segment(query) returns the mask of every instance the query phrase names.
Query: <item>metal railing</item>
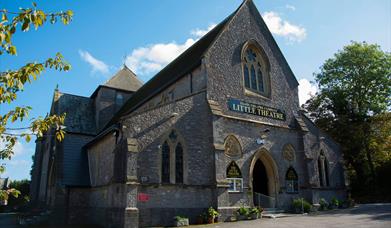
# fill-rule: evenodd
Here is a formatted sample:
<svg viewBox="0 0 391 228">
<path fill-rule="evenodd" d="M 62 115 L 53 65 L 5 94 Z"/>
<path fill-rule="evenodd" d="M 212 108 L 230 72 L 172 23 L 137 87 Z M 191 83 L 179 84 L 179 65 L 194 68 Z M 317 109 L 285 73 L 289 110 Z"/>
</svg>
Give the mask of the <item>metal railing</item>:
<svg viewBox="0 0 391 228">
<path fill-rule="evenodd" d="M 268 196 L 260 193 L 254 192 L 253 193 L 254 206 L 259 206 L 263 208 L 275 208 L 275 198 L 273 197 Z"/>
</svg>

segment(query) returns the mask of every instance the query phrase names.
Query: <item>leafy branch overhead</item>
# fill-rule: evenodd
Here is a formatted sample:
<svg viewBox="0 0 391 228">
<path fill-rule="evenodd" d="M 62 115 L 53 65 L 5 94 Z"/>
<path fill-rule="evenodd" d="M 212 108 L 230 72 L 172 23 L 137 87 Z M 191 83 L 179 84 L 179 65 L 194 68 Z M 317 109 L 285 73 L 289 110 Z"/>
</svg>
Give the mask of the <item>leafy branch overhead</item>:
<svg viewBox="0 0 391 228">
<path fill-rule="evenodd" d="M 57 140 L 61 141 L 64 137 L 64 131 L 62 127 L 65 119 L 65 113 L 60 115 L 49 115 L 45 117 L 39 117 L 35 119 L 30 119 L 26 127 L 14 128 L 9 126 L 18 121 L 26 121 L 32 108 L 28 106 L 16 107 L 4 114 L 0 114 L 0 140 L 4 143 L 4 147 L 0 149 L 0 159 L 11 159 L 13 154 L 13 149 L 18 139 L 23 138 L 30 142 L 32 134 L 42 138 L 45 134 L 55 134 Z M 60 20 L 65 26 L 72 21 L 73 16 L 73 12 L 69 10 L 62 12 L 46 13 L 42 10 L 37 8 L 37 4 L 33 3 L 31 8 L 19 8 L 19 12 L 13 12 L 6 9 L 0 9 L 1 22 L 0 23 L 0 55 L 8 54 L 13 56 L 17 55 L 17 48 L 13 43 L 13 39 L 17 32 L 27 32 L 31 28 L 38 29 L 46 23 L 53 24 Z M 16 70 L 7 70 L 0 73 L 0 105 L 9 105 L 16 101 L 20 92 L 22 92 L 26 83 L 30 84 L 34 81 L 47 69 L 52 69 L 60 71 L 69 71 L 71 68 L 70 64 L 66 62 L 61 54 L 57 53 L 55 57 L 49 58 L 41 62 L 34 62 L 28 63 Z M 0 199 L 7 199 L 9 194 L 17 194 L 17 190 L 12 190 L 6 191 L 0 190 Z M 0 164 L 0 173 L 4 172 L 5 167 Z"/>
</svg>

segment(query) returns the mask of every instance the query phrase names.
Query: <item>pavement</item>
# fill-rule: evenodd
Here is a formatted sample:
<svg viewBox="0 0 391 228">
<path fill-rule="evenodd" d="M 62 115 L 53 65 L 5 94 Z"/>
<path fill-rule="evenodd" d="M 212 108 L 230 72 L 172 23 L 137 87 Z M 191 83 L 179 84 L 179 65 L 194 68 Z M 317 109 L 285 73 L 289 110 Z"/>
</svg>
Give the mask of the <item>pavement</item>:
<svg viewBox="0 0 391 228">
<path fill-rule="evenodd" d="M 348 209 L 336 210 L 306 215 L 289 215 L 289 217 L 282 217 L 273 219 L 269 218 L 264 218 L 256 220 L 221 223 L 215 224 L 191 226 L 189 227 L 204 228 L 257 228 L 261 227 L 270 228 L 391 228 L 391 204 L 364 204 Z M 17 214 L 8 213 L 4 214 L 0 213 L 0 228 L 31 227 L 29 226 L 21 226 L 17 225 Z M 73 228 L 76 226 L 60 226 L 66 228 L 72 227 Z M 38 228 L 43 226 L 34 226 Z M 50 226 L 45 226 L 45 228 L 50 227 Z M 51 226 L 55 227 L 59 226 Z"/>
<path fill-rule="evenodd" d="M 349 209 L 345 209 L 322 212 L 316 214 L 302 215 L 293 215 L 289 217 L 284 217 L 273 219 L 265 218 L 254 220 L 234 222 L 205 225 L 193 226 L 199 228 L 253 228 L 257 227 L 274 228 L 391 228 L 391 204 L 363 204 Z"/>
</svg>

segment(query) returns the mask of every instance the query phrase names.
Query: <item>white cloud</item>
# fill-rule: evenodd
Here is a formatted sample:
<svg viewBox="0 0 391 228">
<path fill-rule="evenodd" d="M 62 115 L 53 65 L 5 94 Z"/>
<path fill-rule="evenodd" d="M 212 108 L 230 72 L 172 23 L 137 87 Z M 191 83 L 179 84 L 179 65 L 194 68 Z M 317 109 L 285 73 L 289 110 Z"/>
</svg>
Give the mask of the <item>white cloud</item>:
<svg viewBox="0 0 391 228">
<path fill-rule="evenodd" d="M 103 74 L 108 74 L 109 72 L 109 66 L 105 63 L 103 61 L 99 60 L 94 57 L 87 51 L 79 50 L 79 54 L 82 59 L 83 60 L 92 66 L 92 73 L 99 72 Z"/>
<path fill-rule="evenodd" d="M 307 34 L 306 33 L 306 29 L 300 26 L 292 24 L 289 22 L 281 18 L 278 13 L 271 11 L 263 13 L 263 18 L 268 27 L 272 33 L 281 36 L 285 37 L 290 41 L 294 41 L 299 42 L 305 39 Z"/>
<path fill-rule="evenodd" d="M 285 7 L 290 10 L 293 11 L 297 10 L 296 9 L 296 7 L 292 5 L 286 4 Z"/>
<path fill-rule="evenodd" d="M 211 24 L 210 24 L 206 30 L 197 28 L 198 29 L 195 29 L 191 31 L 191 35 L 192 35 L 199 38 L 205 35 L 206 34 L 216 26 L 217 25 L 213 23 Z"/>
<path fill-rule="evenodd" d="M 313 85 L 309 80 L 305 79 L 300 79 L 299 82 L 299 86 L 298 90 L 299 94 L 299 99 L 300 105 L 304 104 L 306 101 L 316 94 L 317 90 L 318 92 L 317 86 Z"/>
<path fill-rule="evenodd" d="M 150 74 L 155 73 L 161 69 L 173 60 L 187 49 L 192 45 L 199 39 L 209 31 L 215 27 L 215 24 L 211 24 L 206 30 L 200 29 L 191 30 L 190 34 L 193 35 L 183 43 L 178 43 L 174 41 L 167 43 L 163 43 L 151 44 L 145 47 L 140 47 L 133 50 L 131 54 L 127 56 L 125 60 L 125 64 L 137 74 L 142 75 Z"/>
</svg>

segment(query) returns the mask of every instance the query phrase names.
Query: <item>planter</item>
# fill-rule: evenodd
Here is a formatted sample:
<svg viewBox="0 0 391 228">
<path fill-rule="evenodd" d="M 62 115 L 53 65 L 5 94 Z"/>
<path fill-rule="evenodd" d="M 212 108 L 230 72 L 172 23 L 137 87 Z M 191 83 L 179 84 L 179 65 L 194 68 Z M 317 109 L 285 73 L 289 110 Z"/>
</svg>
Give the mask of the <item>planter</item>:
<svg viewBox="0 0 391 228">
<path fill-rule="evenodd" d="M 259 218 L 260 214 L 259 216 L 259 213 L 252 213 L 254 214 L 250 214 L 250 219 L 254 220 Z"/>
<path fill-rule="evenodd" d="M 214 223 L 214 219 L 216 218 L 213 217 L 208 217 L 208 224 L 213 224 Z"/>
<path fill-rule="evenodd" d="M 247 217 L 249 216 L 243 215 L 238 215 L 237 218 L 237 220 L 247 220 Z"/>
<path fill-rule="evenodd" d="M 175 225 L 176 227 L 189 226 L 189 219 L 185 218 L 178 220 L 175 221 Z"/>
</svg>

